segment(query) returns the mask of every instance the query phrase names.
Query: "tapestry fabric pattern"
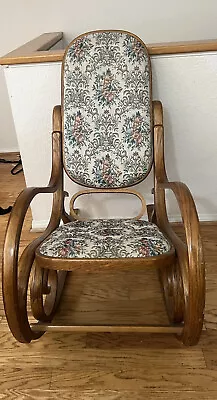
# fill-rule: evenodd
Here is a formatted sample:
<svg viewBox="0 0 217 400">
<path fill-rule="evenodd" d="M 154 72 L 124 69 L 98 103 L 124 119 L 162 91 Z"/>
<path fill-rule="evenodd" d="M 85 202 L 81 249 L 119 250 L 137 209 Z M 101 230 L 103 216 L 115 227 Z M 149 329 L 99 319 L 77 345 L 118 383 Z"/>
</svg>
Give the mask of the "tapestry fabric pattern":
<svg viewBox="0 0 217 400">
<path fill-rule="evenodd" d="M 152 140 L 150 88 L 150 74 L 149 57 L 143 43 L 131 34 L 119 31 L 100 31 L 85 34 L 74 41 L 68 49 L 64 62 L 63 77 L 63 137 L 64 163 L 66 171 L 71 178 L 80 184 L 85 186 L 109 188 L 126 187 L 137 183 L 144 179 L 148 172 L 152 163 Z"/>
<path fill-rule="evenodd" d="M 122 219 L 97 219 L 99 220 L 79 221 L 74 221 L 66 224 L 56 229 L 43 243 L 39 249 L 39 253 L 43 256 L 58 258 L 128 258 L 157 256 L 166 253 L 171 250 L 171 245 L 155 224 L 142 220 Z"/>
</svg>

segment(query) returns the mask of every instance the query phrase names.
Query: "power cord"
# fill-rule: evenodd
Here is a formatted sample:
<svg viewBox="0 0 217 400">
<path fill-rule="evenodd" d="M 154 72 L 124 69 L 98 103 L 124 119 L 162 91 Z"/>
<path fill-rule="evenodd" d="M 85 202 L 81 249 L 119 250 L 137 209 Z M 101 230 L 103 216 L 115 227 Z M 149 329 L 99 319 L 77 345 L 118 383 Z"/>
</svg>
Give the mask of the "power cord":
<svg viewBox="0 0 217 400">
<path fill-rule="evenodd" d="M 0 163 L 4 163 L 15 164 L 15 166 L 11 169 L 11 173 L 12 175 L 16 175 L 22 171 L 23 171 L 21 157 L 18 158 L 20 159 L 13 161 L 15 160 L 8 160 L 1 158 L 0 159 Z M 4 215 L 12 211 L 12 206 L 10 206 L 5 209 L 1 207 L 0 208 L 0 215 Z"/>
<path fill-rule="evenodd" d="M 11 174 L 14 175 L 15 175 L 23 171 L 21 157 L 19 157 L 19 159 L 14 161 L 12 160 L 8 160 L 1 158 L 0 159 L 0 163 L 6 163 L 15 164 L 15 165 L 11 170 Z"/>
</svg>

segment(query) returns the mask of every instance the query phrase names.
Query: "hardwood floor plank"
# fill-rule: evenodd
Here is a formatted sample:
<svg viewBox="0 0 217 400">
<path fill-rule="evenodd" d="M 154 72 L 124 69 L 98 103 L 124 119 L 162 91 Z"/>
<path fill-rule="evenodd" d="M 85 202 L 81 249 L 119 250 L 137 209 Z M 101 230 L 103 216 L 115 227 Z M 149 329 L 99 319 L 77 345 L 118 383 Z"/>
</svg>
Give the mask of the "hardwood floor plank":
<svg viewBox="0 0 217 400">
<path fill-rule="evenodd" d="M 7 389 L 21 389 L 25 387 L 25 389 L 36 388 L 40 385 L 40 389 L 50 389 L 51 375 L 52 369 L 48 367 L 33 367 L 33 362 L 31 367 L 23 368 L 22 365 L 22 359 L 19 366 L 14 366 L 13 360 L 9 365 L 0 365 L 0 393 Z"/>
<path fill-rule="evenodd" d="M 51 355 L 58 351 L 62 354 L 62 353 L 67 354 L 73 353 L 75 349 L 79 350 L 80 349 L 86 348 L 86 334 L 80 334 L 58 333 L 47 333 L 40 338 L 39 340 L 33 341 L 29 344 L 25 344 L 17 342 L 14 338 L 9 330 L 5 331 L 0 330 L 0 359 L 3 353 L 9 354 L 11 352 L 18 357 L 23 354 L 45 354 L 45 356 Z"/>
<path fill-rule="evenodd" d="M 205 361 L 208 368 L 208 369 L 212 369 L 217 370 L 217 330 L 208 330 L 206 337 L 204 337 L 201 343 L 201 347 L 203 351 Z"/>
<path fill-rule="evenodd" d="M 33 366 L 39 368 L 53 365 L 52 367 L 62 371 L 67 371 L 75 366 L 80 368 L 88 362 L 88 365 L 96 366 L 100 371 L 105 365 L 119 369 L 126 364 L 133 369 L 142 368 L 144 367 L 152 369 L 154 364 L 155 369 L 163 370 L 170 365 L 170 368 L 178 368 L 182 369 L 189 368 L 199 368 L 203 369 L 206 368 L 203 353 L 201 349 L 196 349 L 189 351 L 171 349 L 166 351 L 157 349 L 141 349 L 137 350 L 129 349 L 126 352 L 117 350 L 85 349 L 70 351 L 68 347 L 65 351 L 57 348 L 52 352 L 44 353 L 46 351 L 37 349 L 34 347 L 30 349 L 20 348 L 16 352 L 8 350 L 0 352 L 0 368 L 6 366 L 11 365 L 15 368 L 19 368 L 21 364 L 23 369 Z"/>
<path fill-rule="evenodd" d="M 170 398 L 178 400 L 216 400 L 217 396 L 217 392 L 215 391 L 203 393 L 199 392 L 164 391 L 158 392 L 154 391 L 146 391 L 144 396 L 144 391 L 133 391 L 100 390 L 99 391 L 93 390 L 86 390 L 82 392 L 78 391 L 62 390 L 51 390 L 31 389 L 27 390 L 23 389 L 18 390 L 14 389 L 6 390 L 2 393 L 0 393 L 0 399 L 5 400 L 51 400 L 49 399 L 58 400 L 103 400 L 101 399 L 110 400 L 144 400 L 144 398 L 151 400 L 167 400 Z"/>
<path fill-rule="evenodd" d="M 169 367 L 165 370 L 155 368 L 154 364 L 152 368 L 146 368 L 145 363 L 143 367 L 140 366 L 136 367 L 123 362 L 121 366 L 112 364 L 103 366 L 102 364 L 94 363 L 88 361 L 80 366 L 78 362 L 66 371 L 57 371 L 53 370 L 50 389 L 58 389 L 65 388 L 73 390 L 83 390 L 87 388 L 98 390 L 129 390 L 133 391 L 144 390 L 169 391 L 174 390 L 206 392 L 207 388 L 211 391 L 217 391 L 217 371 L 200 368 L 171 368 Z"/>
<path fill-rule="evenodd" d="M 112 333 L 87 333 L 87 339 L 86 344 L 87 348 L 111 349 L 111 350 L 116 348 L 125 350 L 126 349 L 153 349 L 164 350 L 165 352 L 169 349 L 173 349 L 178 352 L 180 348 L 185 353 L 186 347 L 179 341 L 175 335 L 156 334 L 134 334 L 128 333 L 124 334 Z M 195 349 L 200 348 L 200 343 L 204 344 L 203 343 L 207 335 L 207 332 L 203 332 L 199 344 L 191 349 Z"/>
</svg>

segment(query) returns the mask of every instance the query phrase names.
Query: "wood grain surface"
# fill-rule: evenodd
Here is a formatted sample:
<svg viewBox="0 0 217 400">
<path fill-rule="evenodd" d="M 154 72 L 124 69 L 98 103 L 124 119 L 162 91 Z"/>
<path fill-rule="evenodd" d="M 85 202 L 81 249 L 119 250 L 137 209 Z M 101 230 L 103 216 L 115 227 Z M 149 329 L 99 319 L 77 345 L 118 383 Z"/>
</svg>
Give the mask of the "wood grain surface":
<svg viewBox="0 0 217 400">
<path fill-rule="evenodd" d="M 103 399 L 114 400 L 147 399 L 165 400 L 169 398 L 180 400 L 217 400 L 217 271 L 216 267 L 217 257 L 217 223 L 201 224 L 207 270 L 205 328 L 198 346 L 186 348 L 172 335 L 154 334 L 84 333 L 80 334 L 60 333 L 47 333 L 39 340 L 27 345 L 16 342 L 8 329 L 4 314 L 1 295 L 0 300 L 0 399 L 60 399 L 93 400 Z M 99 323 L 109 322 L 126 323 L 143 323 L 145 318 L 148 323 L 163 323 L 167 322 L 161 291 L 157 276 L 152 269 L 144 274 L 140 271 L 111 271 L 104 274 L 90 273 L 80 275 L 75 272 L 71 274 L 64 291 L 60 308 L 55 320 L 61 323 L 65 316 L 71 315 L 72 323 L 86 323 L 90 320 Z M 1 183 L 0 204 L 3 208 L 12 205 L 17 195 L 25 186 L 23 175 L 12 176 L 10 172 L 11 164 L 0 164 Z M 30 232 L 31 214 L 28 212 L 21 241 L 22 249 L 39 234 Z M 0 247 L 1 253 L 8 216 L 0 216 Z M 174 229 L 179 236 L 183 236 L 182 224 L 177 224 Z M 15 154 L 5 154 L 0 157 L 14 159 Z"/>
<path fill-rule="evenodd" d="M 52 32 L 48 33 L 44 33 L 7 54 L 0 58 L 0 64 L 3 65 L 23 64 L 32 63 L 55 62 L 62 62 L 64 55 L 64 49 L 51 49 L 54 45 L 64 38 L 63 32 Z M 207 40 L 188 41 L 172 42 L 167 42 L 146 44 L 150 55 L 156 55 L 188 53 L 206 52 L 215 51 L 217 50 L 217 39 L 211 39 Z"/>
</svg>

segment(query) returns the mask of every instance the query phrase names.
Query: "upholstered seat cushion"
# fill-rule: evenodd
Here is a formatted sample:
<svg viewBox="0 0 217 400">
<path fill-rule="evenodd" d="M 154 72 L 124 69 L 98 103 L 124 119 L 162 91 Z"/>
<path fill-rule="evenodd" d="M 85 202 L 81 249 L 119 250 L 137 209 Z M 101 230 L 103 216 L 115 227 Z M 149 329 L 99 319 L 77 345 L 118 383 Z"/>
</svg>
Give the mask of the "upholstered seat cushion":
<svg viewBox="0 0 217 400">
<path fill-rule="evenodd" d="M 168 252 L 172 249 L 169 242 L 159 230 L 157 226 L 151 223 L 142 220 L 120 219 L 107 219 L 109 220 L 97 219 L 99 220 L 76 221 L 66 224 L 56 229 L 43 243 L 40 247 L 38 252 L 40 255 L 55 258 L 65 258 L 69 259 L 78 258 L 84 259 L 89 258 L 115 258 L 144 257 L 157 256 Z"/>
</svg>

